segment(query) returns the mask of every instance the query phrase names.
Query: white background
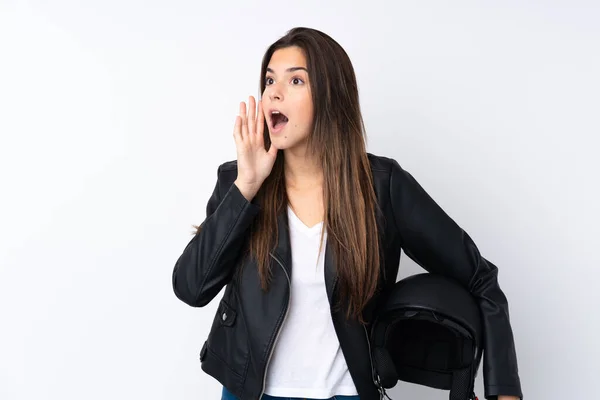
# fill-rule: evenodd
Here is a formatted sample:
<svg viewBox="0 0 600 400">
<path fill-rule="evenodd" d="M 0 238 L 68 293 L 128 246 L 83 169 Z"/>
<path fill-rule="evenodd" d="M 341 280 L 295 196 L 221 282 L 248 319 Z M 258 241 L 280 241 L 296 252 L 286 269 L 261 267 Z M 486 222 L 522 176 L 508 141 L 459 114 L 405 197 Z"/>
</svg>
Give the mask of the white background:
<svg viewBox="0 0 600 400">
<path fill-rule="evenodd" d="M 219 163 L 236 158 L 232 129 L 239 102 L 258 94 L 260 59 L 268 46 L 294 26 L 310 26 L 330 34 L 348 51 L 356 70 L 371 152 L 396 158 L 473 238 L 484 256 L 500 267 L 499 281 L 508 296 L 524 394 L 527 399 L 593 398 L 597 392 L 600 350 L 598 339 L 599 222 L 600 10 L 597 2 L 569 1 L 336 2 L 166 1 L 0 1 L 0 400 L 159 399 L 220 399 L 220 384 L 201 371 L 197 355 L 209 329 L 218 300 L 199 310 L 183 304 L 172 293 L 171 272 L 177 258 L 191 237 L 191 225 L 202 222 Z M 393 399 L 447 399 L 447 392 L 401 383 L 389 392 Z M 402 257 L 400 278 L 421 271 L 406 257 Z M 482 373 L 476 385 L 482 399 Z"/>
</svg>

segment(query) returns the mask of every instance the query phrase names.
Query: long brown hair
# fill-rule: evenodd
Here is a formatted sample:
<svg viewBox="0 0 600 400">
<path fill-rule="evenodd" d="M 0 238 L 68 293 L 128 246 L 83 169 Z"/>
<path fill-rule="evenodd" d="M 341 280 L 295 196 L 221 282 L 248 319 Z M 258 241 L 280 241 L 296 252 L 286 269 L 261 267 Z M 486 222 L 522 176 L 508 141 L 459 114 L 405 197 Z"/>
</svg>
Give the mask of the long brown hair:
<svg viewBox="0 0 600 400">
<path fill-rule="evenodd" d="M 309 79 L 314 111 L 312 132 L 308 139 L 308 149 L 321 163 L 324 175 L 323 196 L 325 213 L 323 226 L 327 231 L 329 244 L 334 255 L 338 275 L 339 301 L 334 307 L 346 307 L 346 317 L 365 323 L 362 311 L 377 289 L 380 271 L 380 247 L 376 215 L 377 203 L 369 161 L 366 150 L 366 133 L 360 109 L 357 83 L 352 63 L 343 48 L 329 36 L 315 29 L 299 27 L 292 29 L 269 47 L 263 57 L 260 74 L 260 93 L 264 93 L 266 69 L 275 50 L 297 45 L 305 54 L 308 69 L 311 73 Z M 255 200 L 262 208 L 252 225 L 249 246 L 250 253 L 256 257 L 262 290 L 268 290 L 270 279 L 270 267 L 269 252 L 277 246 L 277 215 L 285 211 L 288 203 L 284 175 L 284 151 L 279 151 L 271 173 L 262 185 Z M 266 123 L 264 133 L 265 149 L 269 149 L 271 143 Z"/>
</svg>

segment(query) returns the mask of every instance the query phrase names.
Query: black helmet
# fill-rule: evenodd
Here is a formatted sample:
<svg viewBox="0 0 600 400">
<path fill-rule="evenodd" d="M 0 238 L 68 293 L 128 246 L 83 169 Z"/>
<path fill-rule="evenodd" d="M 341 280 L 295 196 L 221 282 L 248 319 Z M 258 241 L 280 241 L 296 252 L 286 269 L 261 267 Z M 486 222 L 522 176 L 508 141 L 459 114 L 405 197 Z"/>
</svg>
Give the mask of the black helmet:
<svg viewBox="0 0 600 400">
<path fill-rule="evenodd" d="M 375 379 L 383 398 L 386 388 L 392 388 L 400 380 L 439 389 L 450 390 L 450 400 L 476 399 L 474 392 L 474 381 L 481 359 L 483 343 L 483 333 L 479 306 L 471 294 L 462 286 L 449 278 L 429 273 L 424 273 L 411 276 L 397 282 L 382 300 L 377 310 L 371 333 L 372 352 Z"/>
</svg>

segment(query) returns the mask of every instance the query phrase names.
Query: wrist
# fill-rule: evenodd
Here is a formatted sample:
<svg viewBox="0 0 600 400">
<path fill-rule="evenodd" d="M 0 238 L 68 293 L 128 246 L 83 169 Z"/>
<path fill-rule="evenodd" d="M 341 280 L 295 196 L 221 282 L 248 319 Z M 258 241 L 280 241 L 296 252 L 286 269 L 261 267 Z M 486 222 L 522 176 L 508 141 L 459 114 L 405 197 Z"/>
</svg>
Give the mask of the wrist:
<svg viewBox="0 0 600 400">
<path fill-rule="evenodd" d="M 250 185 L 242 183 L 237 180 L 233 182 L 236 185 L 238 189 L 247 200 L 247 201 L 251 202 L 258 192 L 259 186 L 254 185 Z"/>
</svg>

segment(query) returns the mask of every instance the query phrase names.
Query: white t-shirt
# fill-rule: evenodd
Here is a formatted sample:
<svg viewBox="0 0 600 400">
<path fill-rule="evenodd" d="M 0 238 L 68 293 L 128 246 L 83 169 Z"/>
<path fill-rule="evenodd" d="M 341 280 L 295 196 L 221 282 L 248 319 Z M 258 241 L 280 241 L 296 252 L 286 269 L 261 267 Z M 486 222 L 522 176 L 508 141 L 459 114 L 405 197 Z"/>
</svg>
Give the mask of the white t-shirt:
<svg viewBox="0 0 600 400">
<path fill-rule="evenodd" d="M 323 221 L 312 227 L 305 226 L 288 205 L 288 216 L 292 256 L 291 294 L 288 315 L 283 325 L 268 366 L 265 393 L 272 396 L 314 398 L 328 398 L 338 395 L 358 395 L 357 391 L 347 368 L 346 362 L 333 326 L 324 280 L 324 257 L 327 235 L 325 231 L 323 246 L 318 258 L 319 242 Z"/>
</svg>

